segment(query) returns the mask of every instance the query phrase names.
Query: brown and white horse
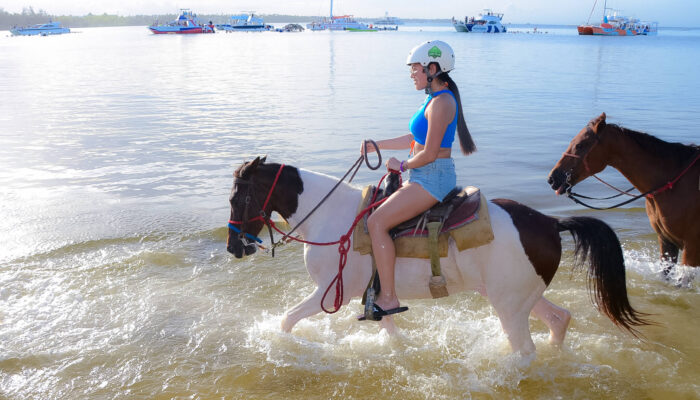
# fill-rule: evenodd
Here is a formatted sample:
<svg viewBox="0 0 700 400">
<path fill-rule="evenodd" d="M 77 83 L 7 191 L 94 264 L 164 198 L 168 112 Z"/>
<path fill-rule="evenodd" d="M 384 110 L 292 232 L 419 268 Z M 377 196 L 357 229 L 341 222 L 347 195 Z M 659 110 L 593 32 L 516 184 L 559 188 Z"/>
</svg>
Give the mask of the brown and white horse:
<svg viewBox="0 0 700 400">
<path fill-rule="evenodd" d="M 639 192 L 646 195 L 646 210 L 652 227 L 657 234 L 662 258 L 675 263 L 681 248 L 683 250 L 682 265 L 700 267 L 700 146 L 666 142 L 648 134 L 634 131 L 614 124 L 607 124 L 605 112 L 591 122 L 576 135 L 550 173 L 548 181 L 557 194 L 567 193 L 574 185 L 601 171 L 610 165 L 624 175 Z"/>
<path fill-rule="evenodd" d="M 494 235 L 494 241 L 477 248 L 458 251 L 454 242 L 450 239 L 448 256 L 440 260 L 450 294 L 470 290 L 478 291 L 490 300 L 514 351 L 534 356 L 535 347 L 531 337 L 528 319 L 531 312 L 550 328 L 550 342 L 559 343 L 563 340 L 570 317 L 569 313 L 544 299 L 542 295 L 557 270 L 561 256 L 560 231 L 571 231 L 576 245 L 576 264 L 588 263 L 589 284 L 599 309 L 617 325 L 635 334 L 635 327 L 649 323 L 630 304 L 627 296 L 623 255 L 617 236 L 605 222 L 590 217 L 552 218 L 511 200 L 498 199 L 489 202 L 488 209 Z M 361 200 L 361 190 L 327 175 L 274 163 L 266 163 L 260 157 L 245 163 L 235 171 L 230 200 L 231 211 L 226 249 L 237 258 L 255 253 L 253 241 L 269 221 L 269 216 L 274 210 L 294 226 L 308 216 L 296 231 L 304 240 L 312 242 L 327 242 L 336 240 L 347 233 L 356 216 L 356 211 Z M 336 247 L 305 244 L 304 257 L 308 272 L 317 286 L 313 293 L 285 313 L 281 328 L 288 333 L 298 321 L 322 311 L 334 306 L 332 295 L 324 300 L 324 293 L 338 275 L 340 255 Z M 396 290 L 400 299 L 431 298 L 428 284 L 431 274 L 429 260 L 398 258 L 396 262 Z M 343 288 L 336 306 L 347 304 L 354 297 L 362 297 L 372 272 L 371 257 L 351 250 L 350 246 L 345 267 L 341 273 Z M 391 317 L 384 317 L 380 322 L 390 333 L 395 329 Z M 311 212 L 338 183 L 337 188 L 315 212 Z"/>
</svg>

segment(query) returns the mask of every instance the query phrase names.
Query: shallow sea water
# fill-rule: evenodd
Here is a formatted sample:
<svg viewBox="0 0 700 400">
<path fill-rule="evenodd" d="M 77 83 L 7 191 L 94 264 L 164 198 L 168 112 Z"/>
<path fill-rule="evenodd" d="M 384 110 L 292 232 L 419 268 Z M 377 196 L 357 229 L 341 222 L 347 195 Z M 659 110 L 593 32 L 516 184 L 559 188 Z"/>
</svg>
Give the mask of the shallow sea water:
<svg viewBox="0 0 700 400">
<path fill-rule="evenodd" d="M 382 397 L 412 399 L 562 398 L 700 399 L 700 347 L 694 339 L 700 330 L 700 293 L 695 270 L 680 270 L 678 280 L 663 280 L 655 238 L 640 202 L 609 212 L 586 211 L 550 191 L 545 179 L 571 138 L 592 118 L 606 111 L 608 120 L 673 142 L 700 142 L 700 78 L 695 71 L 700 57 L 700 30 L 662 30 L 658 37 L 618 38 L 578 37 L 573 28 L 540 28 L 541 35 L 515 26 L 508 35 L 458 35 L 450 26 L 413 26 L 394 32 L 362 33 L 337 32 L 251 33 L 155 37 L 143 27 L 77 29 L 77 34 L 33 38 L 0 36 L 0 86 L 5 98 L 0 108 L 0 398 L 17 399 L 161 399 L 172 398 L 309 399 Z M 231 172 L 244 161 L 263 153 L 271 160 L 339 176 L 354 162 L 363 138 L 382 139 L 406 133 L 408 120 L 425 96 L 414 90 L 404 61 L 409 48 L 430 38 L 448 41 L 457 53 L 457 69 L 451 74 L 460 87 L 468 123 L 479 150 L 469 158 L 455 154 L 459 183 L 477 185 L 489 198 L 512 198 L 554 216 L 591 215 L 613 226 L 624 248 L 630 301 L 639 310 L 651 313 L 660 326 L 645 328 L 643 341 L 618 330 L 590 304 L 584 273 L 572 271 L 572 240 L 563 234 L 564 258 L 546 297 L 571 311 L 573 318 L 563 348 L 549 346 L 544 324 L 530 320 L 538 356 L 529 366 L 512 353 L 489 302 L 476 293 L 460 293 L 441 300 L 407 301 L 411 312 L 395 318 L 402 334 L 390 338 L 374 324 L 358 324 L 354 317 L 361 308 L 357 299 L 335 315 L 318 315 L 301 321 L 289 335 L 278 329 L 283 313 L 314 290 L 303 263 L 303 247 L 293 244 L 278 250 L 275 259 L 263 254 L 237 261 L 225 251 Z M 381 175 L 363 168 L 354 180 L 358 186 L 376 182 Z M 600 196 L 611 194 L 595 182 L 583 182 L 578 191 Z M 627 184 L 618 172 L 609 169 L 600 175 L 620 187 Z"/>
</svg>

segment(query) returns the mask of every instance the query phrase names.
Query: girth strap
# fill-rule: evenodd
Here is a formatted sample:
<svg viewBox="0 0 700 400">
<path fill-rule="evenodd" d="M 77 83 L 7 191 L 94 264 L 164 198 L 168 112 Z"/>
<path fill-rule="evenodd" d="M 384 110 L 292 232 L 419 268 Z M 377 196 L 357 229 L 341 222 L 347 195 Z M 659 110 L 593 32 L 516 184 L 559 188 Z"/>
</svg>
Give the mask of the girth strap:
<svg viewBox="0 0 700 400">
<path fill-rule="evenodd" d="M 441 267 L 438 248 L 438 236 L 443 222 L 435 221 L 437 222 L 428 222 L 427 227 L 429 232 L 428 239 L 430 258 L 432 276 L 441 276 Z"/>
<path fill-rule="evenodd" d="M 438 236 L 443 224 L 443 221 L 427 222 L 428 233 L 428 245 L 430 256 L 431 271 L 432 275 L 429 282 L 429 289 L 433 298 L 447 297 L 448 295 L 445 278 L 441 275 L 441 267 L 438 246 Z"/>
</svg>

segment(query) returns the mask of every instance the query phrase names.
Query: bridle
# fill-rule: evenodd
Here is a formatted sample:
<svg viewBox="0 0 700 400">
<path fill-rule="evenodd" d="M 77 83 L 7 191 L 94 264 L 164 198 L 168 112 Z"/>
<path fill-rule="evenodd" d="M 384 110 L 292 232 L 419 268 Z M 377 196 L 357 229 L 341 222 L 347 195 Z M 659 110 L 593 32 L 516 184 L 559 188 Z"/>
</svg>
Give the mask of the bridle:
<svg viewBox="0 0 700 400">
<path fill-rule="evenodd" d="M 594 138 L 594 142 L 586 152 L 582 156 L 572 153 L 564 152 L 563 155 L 564 156 L 580 159 L 583 164 L 585 169 L 587 173 L 606 185 L 621 193 L 628 194 L 627 192 L 633 188 L 627 191 L 623 191 L 611 185 L 598 177 L 592 173 L 587 161 L 587 157 L 595 146 L 600 143 L 600 138 L 598 136 L 593 130 L 590 124 L 586 126 L 587 132 Z M 566 182 L 568 186 L 567 193 L 570 193 L 570 191 L 573 186 L 571 183 L 571 178 L 572 168 L 565 172 L 566 178 Z"/>
<path fill-rule="evenodd" d="M 374 202 L 375 198 L 372 199 L 372 203 L 358 213 L 347 232 L 336 241 L 324 242 L 313 242 L 290 236 L 294 231 L 302 224 L 321 206 L 347 177 L 352 173 L 348 182 L 352 181 L 363 161 L 372 170 L 378 169 L 382 164 L 381 154 L 376 143 L 370 139 L 363 142 L 364 152 L 337 183 L 330 190 L 308 214 L 289 231 L 285 233 L 278 229 L 265 210 L 285 164 L 280 166 L 266 199 L 257 216 L 248 219 L 248 209 L 252 200 L 258 201 L 250 192 L 253 185 L 253 179 L 245 180 L 234 177 L 234 184 L 243 184 L 248 186 L 243 214 L 241 221 L 228 220 L 228 227 L 238 233 L 241 240 L 247 242 L 251 239 L 259 243 L 263 241 L 256 236 L 246 232 L 243 224 L 257 220 L 262 220 L 267 226 L 270 233 L 272 254 L 274 258 L 274 250 L 278 245 L 286 243 L 286 239 L 310 245 L 325 246 L 338 245 L 339 259 L 338 272 L 325 291 L 321 300 L 321 309 L 327 313 L 334 313 L 340 310 L 344 296 L 343 281 L 343 271 L 348 259 L 348 254 L 351 249 L 351 236 L 356 226 L 366 213 L 383 203 L 387 198 Z M 334 310 L 328 310 L 324 305 L 325 298 L 335 284 Z M 370 142 L 376 151 L 378 158 L 377 165 L 371 165 L 366 153 Z M 278 242 L 274 242 L 272 228 L 284 235 Z M 390 173 L 386 173 L 380 180 L 378 186 L 380 186 L 383 180 Z M 236 227 L 235 224 L 239 224 L 241 228 Z"/>
<path fill-rule="evenodd" d="M 264 202 L 257 215 L 251 218 L 248 218 L 251 200 L 253 200 L 259 205 L 258 199 L 250 194 L 254 184 L 253 178 L 248 179 L 234 178 L 234 186 L 237 184 L 247 185 L 247 189 L 242 217 L 241 221 L 229 220 L 227 227 L 237 233 L 239 238 L 247 245 L 257 242 L 259 247 L 264 248 L 260 245 L 263 241 L 258 237 L 246 231 L 244 225 L 254 221 L 261 220 L 267 226 L 270 237 L 271 246 L 270 250 L 273 257 L 275 248 L 289 240 L 297 240 L 290 235 L 313 214 L 331 195 L 345 179 L 352 172 L 348 182 L 352 181 L 363 161 L 369 169 L 374 170 L 378 169 L 382 163 L 382 158 L 377 144 L 372 140 L 368 140 L 363 141 L 364 152 L 355 162 L 345 174 L 317 204 L 308 214 L 289 231 L 285 233 L 278 228 L 271 219 L 269 214 L 265 211 L 285 165 L 281 164 Z M 371 165 L 367 156 L 368 144 L 372 144 L 377 154 L 378 158 L 376 165 Z M 279 242 L 274 242 L 273 229 L 283 235 Z M 334 244 L 338 242 L 329 242 L 326 244 Z M 319 243 L 307 242 L 313 244 L 321 244 Z M 234 225 L 241 225 L 239 228 Z"/>
<path fill-rule="evenodd" d="M 672 180 L 661 186 L 636 195 L 629 192 L 635 188 L 634 186 L 629 189 L 624 191 L 606 182 L 591 172 L 586 159 L 593 148 L 600 142 L 600 138 L 594 132 L 589 123 L 586 127 L 588 133 L 591 133 L 595 140 L 593 144 L 582 156 L 564 151 L 563 156 L 573 157 L 581 160 L 587 173 L 592 176 L 605 185 L 620 193 L 612 196 L 602 198 L 590 197 L 572 192 L 573 186 L 571 183 L 571 176 L 572 168 L 565 172 L 567 188 L 566 189 L 566 196 L 576 203 L 595 210 L 607 210 L 617 208 L 632 202 L 643 197 L 647 197 L 648 199 L 652 199 L 657 195 L 667 190 L 672 189 L 673 185 L 691 168 L 700 157 L 700 151 L 696 156 L 683 171 Z M 609 207 L 598 207 L 592 206 L 583 202 L 579 198 L 594 200 L 608 200 L 622 195 L 626 195 L 632 197 L 627 200 Z"/>
<path fill-rule="evenodd" d="M 267 226 L 270 236 L 271 242 L 274 243 L 271 222 L 269 214 L 265 211 L 269 203 L 270 199 L 285 165 L 281 164 L 276 174 L 273 182 L 262 206 L 256 216 L 249 218 L 249 210 L 252 200 L 259 206 L 259 202 L 256 196 L 251 192 L 254 185 L 254 181 L 252 177 L 249 179 L 243 179 L 238 177 L 234 178 L 234 185 L 247 185 L 242 216 L 240 221 L 228 220 L 228 228 L 239 234 L 239 239 L 246 241 L 248 245 L 253 242 L 262 243 L 262 239 L 246 231 L 245 226 L 251 222 L 261 220 Z M 239 228 L 234 225 L 241 225 Z"/>
</svg>

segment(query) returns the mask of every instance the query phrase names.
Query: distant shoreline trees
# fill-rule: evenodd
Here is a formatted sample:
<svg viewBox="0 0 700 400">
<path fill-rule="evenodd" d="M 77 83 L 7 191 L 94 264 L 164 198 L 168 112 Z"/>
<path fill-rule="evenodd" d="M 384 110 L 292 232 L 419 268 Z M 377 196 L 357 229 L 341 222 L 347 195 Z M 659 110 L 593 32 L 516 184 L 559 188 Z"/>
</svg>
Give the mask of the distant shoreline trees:
<svg viewBox="0 0 700 400">
<path fill-rule="evenodd" d="M 0 7 L 0 30 L 8 30 L 15 26 L 25 26 L 55 21 L 61 22 L 66 27 L 72 28 L 87 27 L 128 26 L 149 26 L 155 21 L 165 22 L 176 19 L 178 15 L 174 14 L 125 16 L 113 15 L 105 13 L 101 14 L 88 14 L 83 16 L 63 15 L 52 15 L 41 9 L 35 11 L 31 6 L 23 8 L 22 13 L 9 13 Z M 319 17 L 309 16 L 294 16 L 275 14 L 262 15 L 268 23 L 281 22 L 297 23 L 308 22 Z M 224 14 L 212 15 L 198 14 L 198 18 L 203 22 L 226 23 L 232 14 Z"/>
</svg>

